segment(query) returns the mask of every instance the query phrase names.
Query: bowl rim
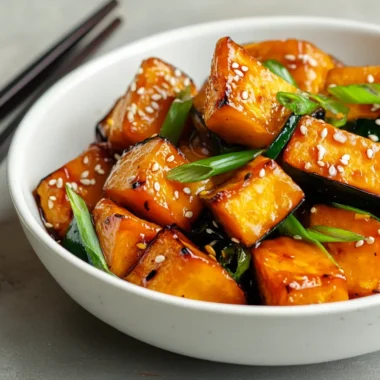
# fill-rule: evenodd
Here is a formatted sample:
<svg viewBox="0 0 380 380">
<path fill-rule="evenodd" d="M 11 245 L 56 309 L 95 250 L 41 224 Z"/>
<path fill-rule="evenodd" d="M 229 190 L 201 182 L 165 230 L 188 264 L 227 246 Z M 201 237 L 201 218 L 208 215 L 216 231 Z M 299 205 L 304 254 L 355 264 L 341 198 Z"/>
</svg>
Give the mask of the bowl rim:
<svg viewBox="0 0 380 380">
<path fill-rule="evenodd" d="M 314 24 L 323 28 L 324 26 L 377 33 L 380 37 L 380 25 L 369 23 L 337 18 L 300 16 L 266 16 L 262 17 L 253 17 L 237 18 L 194 24 L 158 33 L 127 44 L 88 62 L 73 71 L 60 80 L 41 96 L 23 118 L 12 140 L 8 155 L 7 170 L 8 182 L 11 198 L 18 215 L 24 227 L 54 255 L 80 270 L 121 290 L 126 291 L 150 301 L 163 303 L 167 305 L 199 311 L 219 313 L 238 316 L 297 317 L 344 313 L 362 310 L 380 305 L 380 298 L 375 295 L 351 300 L 324 304 L 292 306 L 237 305 L 215 303 L 181 298 L 143 288 L 116 277 L 111 276 L 82 261 L 57 243 L 47 234 L 43 227 L 34 217 L 24 195 L 22 180 L 22 148 L 33 130 L 34 119 L 39 119 L 46 108 L 54 98 L 59 98 L 60 94 L 67 92 L 80 80 L 92 75 L 118 60 L 124 60 L 147 47 L 172 41 L 183 39 L 187 34 L 195 37 L 211 30 L 229 29 L 238 23 L 242 27 L 247 27 L 251 24 L 261 25 L 276 24 L 290 25 Z"/>
</svg>

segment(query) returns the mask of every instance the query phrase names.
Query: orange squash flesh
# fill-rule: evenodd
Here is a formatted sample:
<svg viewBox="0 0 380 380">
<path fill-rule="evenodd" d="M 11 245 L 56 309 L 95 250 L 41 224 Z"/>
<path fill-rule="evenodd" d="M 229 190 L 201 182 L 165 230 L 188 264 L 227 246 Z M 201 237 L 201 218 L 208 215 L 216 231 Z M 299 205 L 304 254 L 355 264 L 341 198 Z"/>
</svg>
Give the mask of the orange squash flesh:
<svg viewBox="0 0 380 380">
<path fill-rule="evenodd" d="M 72 210 L 66 194 L 65 184 L 70 183 L 72 187 L 84 200 L 91 211 L 98 201 L 102 196 L 103 190 L 103 185 L 115 161 L 113 157 L 113 152 L 107 144 L 93 144 L 83 153 L 57 170 L 41 180 L 35 191 L 35 195 L 46 227 L 58 238 L 63 237 L 72 219 Z"/>
<path fill-rule="evenodd" d="M 260 61 L 265 61 L 271 59 L 277 60 L 286 67 L 297 83 L 301 90 L 317 93 L 324 89 L 326 77 L 328 72 L 335 67 L 334 63 L 330 56 L 309 42 L 295 39 L 289 39 L 287 40 L 272 40 L 246 45 L 244 47 L 253 57 Z"/>
<path fill-rule="evenodd" d="M 129 87 L 127 92 L 117 103 L 100 125 L 109 142 L 116 148 L 121 149 L 125 149 L 152 136 L 153 135 L 159 133 L 168 111 L 172 103 L 179 93 L 190 85 L 192 95 L 196 95 L 196 88 L 191 79 L 185 74 L 178 69 L 158 58 L 150 58 L 143 61 L 132 83 Z"/>
<path fill-rule="evenodd" d="M 149 245 L 140 261 L 125 279 L 130 282 L 143 287 L 160 292 L 180 297 L 204 301 L 232 304 L 246 304 L 245 295 L 236 283 L 218 263 L 202 252 L 178 230 L 172 229 L 163 229 Z"/>
<path fill-rule="evenodd" d="M 117 162 L 105 184 L 104 189 L 106 196 L 120 205 L 124 206 L 140 216 L 163 226 L 167 225 L 176 224 L 185 230 L 189 230 L 193 221 L 197 218 L 202 209 L 202 203 L 196 194 L 203 187 L 202 183 L 183 184 L 173 181 L 169 181 L 166 177 L 167 172 L 173 168 L 189 162 L 170 142 L 158 136 L 136 145 L 124 153 L 121 159 Z"/>
<path fill-rule="evenodd" d="M 285 237 L 281 237 L 273 240 L 266 240 L 257 248 L 252 250 L 253 265 L 257 275 L 257 280 L 264 304 L 275 306 L 300 305 L 344 301 L 348 299 L 347 284 L 345 276 L 326 255 L 317 246 Z"/>
<path fill-rule="evenodd" d="M 233 177 L 210 192 L 201 196 L 230 237 L 238 240 L 247 246 L 252 246 L 292 212 L 304 200 L 304 193 L 280 167 L 270 158 L 258 157 L 247 165 L 236 171 Z"/>
<path fill-rule="evenodd" d="M 362 297 L 380 292 L 380 222 L 372 218 L 357 214 L 354 212 L 324 205 L 316 205 L 313 209 L 310 218 L 310 226 L 323 225 L 348 230 L 362 235 L 366 237 L 372 237 L 374 240 L 370 238 L 362 246 L 356 247 L 356 242 L 336 243 L 326 243 L 326 247 L 330 253 L 342 268 L 346 274 L 350 298 Z"/>
<path fill-rule="evenodd" d="M 349 67 L 333 68 L 328 74 L 326 81 L 326 92 L 329 86 L 340 85 L 360 84 L 375 83 L 380 83 L 380 66 Z M 348 104 L 350 110 L 348 116 L 348 120 L 352 120 L 360 118 L 376 119 L 380 117 L 380 106 L 374 105 Z"/>
<path fill-rule="evenodd" d="M 292 167 L 307 173 L 313 173 L 321 177 L 330 179 L 376 195 L 380 195 L 380 144 L 374 142 L 369 139 L 336 128 L 322 121 L 305 115 L 299 122 L 295 132 L 292 137 L 283 155 L 284 162 Z M 323 135 L 327 132 L 326 136 Z"/>
<path fill-rule="evenodd" d="M 110 200 L 102 199 L 97 204 L 92 213 L 96 231 L 104 255 L 111 271 L 116 275 L 120 277 L 125 277 L 130 270 L 135 266 L 142 255 L 146 246 L 156 235 L 161 228 L 157 225 L 143 220 L 135 216 L 125 209 L 118 206 Z"/>
<path fill-rule="evenodd" d="M 205 118 L 206 127 L 220 136 L 228 143 L 236 143 L 255 148 L 266 147 L 273 141 L 283 127 L 291 112 L 277 102 L 276 96 L 279 91 L 296 92 L 296 88 L 271 72 L 255 59 L 244 49 L 227 37 L 219 40 L 216 45 L 209 78 L 206 87 Z"/>
</svg>

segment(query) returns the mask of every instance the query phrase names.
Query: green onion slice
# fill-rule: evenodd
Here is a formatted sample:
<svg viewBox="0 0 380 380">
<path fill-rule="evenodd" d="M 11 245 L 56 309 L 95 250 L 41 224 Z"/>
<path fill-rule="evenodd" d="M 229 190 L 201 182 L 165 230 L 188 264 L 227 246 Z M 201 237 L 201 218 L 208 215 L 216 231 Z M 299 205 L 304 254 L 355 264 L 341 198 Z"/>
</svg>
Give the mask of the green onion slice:
<svg viewBox="0 0 380 380">
<path fill-rule="evenodd" d="M 267 68 L 273 73 L 280 77 L 289 83 L 298 88 L 298 86 L 296 82 L 290 73 L 287 68 L 278 61 L 273 59 L 263 61 L 263 65 Z"/>
<path fill-rule="evenodd" d="M 328 92 L 333 95 L 338 99 L 343 102 L 351 104 L 375 104 L 380 103 L 380 84 L 373 83 L 371 84 L 354 84 L 343 86 L 336 86 L 328 88 Z"/>
<path fill-rule="evenodd" d="M 326 226 L 313 226 L 312 228 L 308 228 L 307 231 L 310 236 L 321 243 L 334 242 L 354 242 L 365 239 L 365 237 L 359 234 L 349 231 L 343 229 Z"/>
<path fill-rule="evenodd" d="M 364 210 L 359 209 L 351 206 L 345 205 L 343 205 L 339 203 L 331 202 L 331 205 L 337 208 L 340 208 L 345 210 L 354 212 L 357 214 L 363 215 L 367 215 L 372 218 L 380 222 L 380 218 L 371 213 Z"/>
<path fill-rule="evenodd" d="M 276 97 L 278 102 L 285 107 L 290 110 L 296 115 L 307 115 L 312 113 L 318 108 L 318 104 L 312 101 L 303 93 L 298 94 L 287 92 L 278 92 Z"/>
</svg>

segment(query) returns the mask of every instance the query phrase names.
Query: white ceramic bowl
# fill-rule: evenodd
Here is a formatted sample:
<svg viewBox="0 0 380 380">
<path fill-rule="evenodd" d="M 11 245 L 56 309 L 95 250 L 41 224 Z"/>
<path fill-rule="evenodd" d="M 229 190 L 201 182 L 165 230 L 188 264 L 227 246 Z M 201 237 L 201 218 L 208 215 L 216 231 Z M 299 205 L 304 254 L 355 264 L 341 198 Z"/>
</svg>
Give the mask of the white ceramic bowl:
<svg viewBox="0 0 380 380">
<path fill-rule="evenodd" d="M 241 306 L 208 303 L 177 298 L 144 289 L 108 275 L 79 260 L 51 239 L 44 230 L 31 192 L 41 178 L 81 152 L 94 137 L 94 126 L 124 90 L 134 74 L 141 60 L 150 56 L 158 56 L 176 65 L 190 74 L 200 84 L 208 73 L 213 49 L 218 38 L 228 35 L 240 43 L 267 39 L 298 38 L 309 40 L 349 64 L 380 64 L 380 26 L 332 19 L 297 17 L 272 17 L 230 20 L 187 27 L 150 37 L 124 47 L 91 62 L 66 77 L 47 92 L 35 105 L 23 120 L 14 138 L 10 152 L 8 171 L 11 196 L 25 232 L 33 248 L 50 273 L 71 297 L 94 315 L 123 332 L 147 343 L 178 353 L 204 359 L 234 363 L 257 365 L 284 365 L 314 363 L 344 358 L 380 350 L 380 295 L 339 303 L 290 307 Z"/>
</svg>

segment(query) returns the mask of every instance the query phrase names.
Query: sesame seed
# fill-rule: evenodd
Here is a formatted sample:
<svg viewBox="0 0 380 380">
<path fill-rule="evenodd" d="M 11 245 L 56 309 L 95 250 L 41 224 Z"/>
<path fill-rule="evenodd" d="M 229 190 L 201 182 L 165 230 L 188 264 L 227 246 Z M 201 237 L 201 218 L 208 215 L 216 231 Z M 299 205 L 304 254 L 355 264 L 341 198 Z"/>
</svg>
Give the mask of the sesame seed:
<svg viewBox="0 0 380 380">
<path fill-rule="evenodd" d="M 374 154 L 373 150 L 369 148 L 368 150 L 367 148 L 366 154 L 369 159 L 372 159 L 374 155 Z"/>
<path fill-rule="evenodd" d="M 173 234 L 173 238 L 176 239 L 178 239 L 178 235 L 177 234 Z M 159 232 L 158 230 L 157 232 Z"/>
<path fill-rule="evenodd" d="M 344 172 L 344 168 L 340 165 L 337 165 L 337 169 L 339 173 L 343 173 Z"/>
<path fill-rule="evenodd" d="M 178 191 L 174 191 L 174 195 L 175 199 L 179 199 L 179 192 Z"/>
<path fill-rule="evenodd" d="M 358 248 L 364 245 L 364 240 L 360 240 L 356 242 L 355 247 Z"/>
<path fill-rule="evenodd" d="M 324 167 L 325 165 L 326 164 L 322 161 L 317 161 L 317 165 L 321 167 Z"/>
<path fill-rule="evenodd" d="M 233 237 L 232 239 L 231 237 L 231 241 L 237 244 L 241 243 L 240 242 L 238 239 Z"/>
<path fill-rule="evenodd" d="M 372 74 L 368 74 L 367 78 L 367 82 L 369 83 L 373 83 L 375 80 Z"/>
<path fill-rule="evenodd" d="M 380 229 L 378 229 L 377 233 L 378 231 L 378 235 L 380 235 Z"/>
<path fill-rule="evenodd" d="M 137 242 L 136 247 L 143 250 L 146 249 L 147 245 L 143 243 L 138 243 Z"/>
<path fill-rule="evenodd" d="M 185 78 L 184 80 L 184 84 L 185 86 L 189 86 L 191 82 L 189 78 Z"/>
<path fill-rule="evenodd" d="M 48 201 L 48 208 L 51 209 L 54 207 L 54 203 L 50 198 Z"/>
<path fill-rule="evenodd" d="M 119 154 L 115 153 L 114 156 L 114 157 L 117 161 L 120 160 L 121 156 Z"/>
<path fill-rule="evenodd" d="M 176 84 L 176 79 L 173 77 L 171 77 L 169 81 L 170 85 L 175 86 Z"/>
<path fill-rule="evenodd" d="M 260 169 L 259 173 L 259 177 L 262 178 L 264 177 L 266 173 L 265 174 L 265 169 L 263 168 L 261 169 Z"/>
<path fill-rule="evenodd" d="M 246 72 L 250 69 L 246 66 L 244 64 L 242 67 L 241 65 L 241 70 L 244 72 Z"/>
<path fill-rule="evenodd" d="M 144 94 L 145 90 L 145 88 L 144 87 L 140 87 L 136 92 L 138 92 L 136 93 L 140 95 Z"/>
<path fill-rule="evenodd" d="M 326 149 L 321 145 L 317 145 L 318 155 L 318 159 L 319 161 L 323 160 L 324 157 L 326 153 Z"/>
<path fill-rule="evenodd" d="M 91 185 L 91 180 L 89 179 L 80 179 L 80 183 L 86 186 Z"/>
<path fill-rule="evenodd" d="M 334 165 L 331 165 L 329 168 L 329 174 L 332 176 L 336 176 L 337 174 L 337 170 Z"/>
<path fill-rule="evenodd" d="M 66 185 L 68 187 L 71 189 L 72 187 L 71 183 L 67 182 Z"/>
<path fill-rule="evenodd" d="M 214 240 L 210 242 L 209 245 L 212 246 L 214 246 L 217 242 L 218 244 L 218 240 Z"/>
<path fill-rule="evenodd" d="M 247 100 L 249 95 L 248 94 L 248 90 L 247 92 L 246 90 L 241 93 L 241 98 L 245 100 Z"/>
<path fill-rule="evenodd" d="M 293 239 L 298 240 L 302 240 L 302 237 L 299 235 L 295 235 L 294 234 Z"/>
<path fill-rule="evenodd" d="M 137 87 L 135 82 L 133 82 L 130 87 L 130 88 L 133 93 L 136 89 L 136 87 Z"/>
<path fill-rule="evenodd" d="M 296 69 L 297 67 L 297 65 L 295 64 L 288 64 L 288 68 L 292 69 Z"/>
<path fill-rule="evenodd" d="M 158 193 L 160 190 L 160 184 L 157 182 L 155 182 L 154 184 L 154 188 Z"/>
<path fill-rule="evenodd" d="M 375 112 L 380 109 L 380 104 L 373 104 L 371 110 L 371 112 Z"/>
<path fill-rule="evenodd" d="M 342 133 L 341 132 L 337 132 L 333 135 L 333 139 L 338 142 L 341 143 L 345 143 L 347 141 L 347 137 Z"/>
<path fill-rule="evenodd" d="M 378 142 L 379 140 L 378 136 L 376 135 L 371 134 L 367 136 L 369 137 L 368 138 L 374 142 Z"/>
<path fill-rule="evenodd" d="M 208 191 L 207 190 L 203 190 L 199 192 L 199 194 L 200 196 L 204 196 L 208 194 Z"/>
<path fill-rule="evenodd" d="M 82 162 L 84 163 L 82 164 L 88 165 L 89 161 L 89 160 L 88 156 L 84 156 Z"/>
<path fill-rule="evenodd" d="M 84 170 L 81 174 L 81 178 L 87 178 L 89 174 L 89 172 L 87 169 L 85 172 Z"/>
<path fill-rule="evenodd" d="M 155 259 L 156 264 L 157 263 L 161 263 L 165 261 L 166 259 L 164 255 L 157 255 Z"/>
<path fill-rule="evenodd" d="M 344 154 L 340 160 L 340 161 L 342 164 L 347 166 L 349 162 L 350 158 L 350 155 L 348 154 Z"/>
<path fill-rule="evenodd" d="M 142 74 L 143 73 L 143 69 L 141 66 L 138 71 L 138 74 Z"/>
<path fill-rule="evenodd" d="M 71 185 L 73 190 L 76 191 L 78 190 L 78 186 L 76 182 L 72 182 Z"/>
<path fill-rule="evenodd" d="M 57 185 L 56 183 L 57 188 L 62 188 L 63 186 L 63 180 L 61 177 L 57 179 Z"/>
<path fill-rule="evenodd" d="M 218 223 L 217 225 L 216 221 L 212 221 L 213 226 L 216 228 L 218 228 Z"/>
<path fill-rule="evenodd" d="M 97 164 L 94 169 L 95 171 L 96 172 L 101 175 L 105 174 L 105 172 L 102 168 L 100 164 Z"/>
<path fill-rule="evenodd" d="M 204 247 L 206 251 L 210 256 L 215 257 L 216 255 L 216 253 L 214 249 L 211 245 L 207 245 Z"/>
<path fill-rule="evenodd" d="M 315 213 L 317 212 L 317 209 L 314 207 L 313 206 L 310 210 L 310 212 L 314 214 Z"/>
<path fill-rule="evenodd" d="M 287 60 L 291 61 L 295 61 L 296 59 L 295 55 L 291 54 L 287 54 L 283 56 L 285 57 L 284 58 Z"/>
<path fill-rule="evenodd" d="M 151 97 L 152 100 L 157 101 L 161 99 L 163 97 L 159 94 L 153 94 Z"/>
<path fill-rule="evenodd" d="M 238 75 L 240 77 L 244 77 L 244 73 L 240 70 L 239 69 L 235 69 L 234 71 L 236 75 Z"/>
<path fill-rule="evenodd" d="M 134 116 L 133 112 L 129 111 L 127 114 L 127 118 L 130 123 L 132 123 L 134 120 Z"/>
<path fill-rule="evenodd" d="M 48 185 L 51 186 L 52 186 L 56 185 L 57 181 L 56 179 L 52 179 L 48 181 Z"/>
<path fill-rule="evenodd" d="M 193 212 L 191 211 L 186 211 L 184 215 L 185 217 L 190 219 L 191 218 L 193 217 Z"/>
<path fill-rule="evenodd" d="M 375 122 L 375 124 L 380 126 L 380 119 L 376 119 Z"/>
<path fill-rule="evenodd" d="M 366 240 L 367 244 L 373 244 L 375 242 L 375 238 L 371 236 L 368 236 Z"/>
<path fill-rule="evenodd" d="M 183 187 L 183 192 L 186 194 L 190 195 L 191 193 L 191 189 L 187 187 L 185 187 L 184 189 Z"/>
<path fill-rule="evenodd" d="M 151 107 L 156 110 L 160 109 L 159 108 L 159 104 L 157 102 L 153 101 L 151 103 Z"/>
<path fill-rule="evenodd" d="M 148 106 L 144 108 L 146 109 L 145 110 L 146 112 L 151 114 L 154 113 L 154 109 L 152 107 Z"/>
<path fill-rule="evenodd" d="M 237 62 L 233 62 L 231 66 L 234 70 L 235 69 L 239 68 L 239 64 Z"/>
<path fill-rule="evenodd" d="M 213 234 L 214 232 L 212 229 L 208 228 L 206 230 L 207 235 L 208 234 Z"/>
<path fill-rule="evenodd" d="M 201 150 L 202 154 L 207 155 L 210 153 L 208 149 L 203 147 Z"/>
<path fill-rule="evenodd" d="M 335 84 L 329 84 L 328 87 L 331 88 L 338 86 Z"/>
<path fill-rule="evenodd" d="M 51 223 L 47 222 L 44 223 L 44 224 L 46 228 L 53 228 L 53 225 Z"/>
<path fill-rule="evenodd" d="M 54 195 L 50 196 L 49 195 L 49 199 L 53 201 L 56 201 L 57 200 L 56 196 L 52 196 Z"/>
<path fill-rule="evenodd" d="M 307 170 L 309 170 L 312 166 L 313 165 L 309 162 L 306 162 L 305 167 L 303 167 Z"/>
<path fill-rule="evenodd" d="M 166 160 L 168 162 L 173 162 L 175 158 L 174 155 L 170 155 Z"/>
<path fill-rule="evenodd" d="M 174 75 L 177 77 L 180 77 L 182 73 L 181 72 L 179 69 L 177 69 L 174 71 Z"/>
<path fill-rule="evenodd" d="M 96 184 L 96 180 L 95 179 L 91 179 L 90 182 L 91 185 L 95 185 Z"/>
<path fill-rule="evenodd" d="M 300 131 L 302 135 L 306 135 L 307 134 L 307 130 L 306 126 L 302 125 L 301 124 Z"/>
<path fill-rule="evenodd" d="M 152 166 L 151 171 L 155 172 L 156 171 L 159 169 L 159 164 L 156 162 L 154 162 Z"/>
<path fill-rule="evenodd" d="M 321 135 L 322 140 L 323 139 L 327 136 L 328 132 L 327 128 L 324 128 L 321 132 L 320 137 Z"/>
</svg>

